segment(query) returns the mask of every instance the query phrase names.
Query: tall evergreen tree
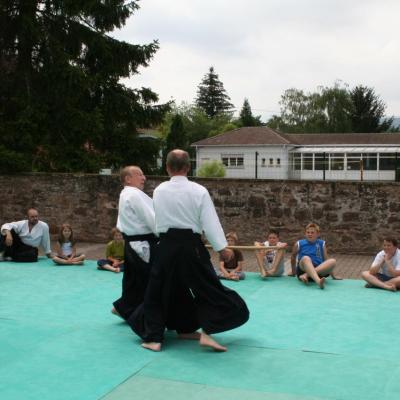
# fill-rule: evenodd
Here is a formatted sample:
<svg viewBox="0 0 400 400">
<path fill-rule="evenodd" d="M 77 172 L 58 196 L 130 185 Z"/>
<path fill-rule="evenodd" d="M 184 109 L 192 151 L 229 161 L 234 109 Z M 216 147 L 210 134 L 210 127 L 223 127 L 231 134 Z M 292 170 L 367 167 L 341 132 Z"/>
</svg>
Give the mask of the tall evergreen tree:
<svg viewBox="0 0 400 400">
<path fill-rule="evenodd" d="M 230 98 L 227 94 L 222 82 L 219 79 L 218 75 L 214 72 L 214 68 L 210 66 L 209 72 L 204 77 L 198 87 L 197 96 L 195 102 L 198 107 L 204 110 L 208 117 L 212 118 L 220 114 L 232 114 L 233 104 L 229 103 Z"/>
<path fill-rule="evenodd" d="M 250 104 L 247 98 L 245 98 L 244 101 L 242 108 L 240 112 L 239 121 L 238 121 L 241 126 L 244 127 L 261 126 L 262 124 L 260 118 L 260 116 L 255 117 L 253 116 Z"/>
<path fill-rule="evenodd" d="M 177 148 L 185 150 L 189 150 L 188 147 L 188 140 L 185 134 L 184 126 L 182 117 L 178 114 L 175 114 L 172 118 L 171 124 L 165 142 L 165 146 L 163 154 L 163 165 L 165 165 L 166 155 L 167 157 L 168 152 L 172 150 Z"/>
<path fill-rule="evenodd" d="M 137 1 L 113 0 L 109 1 L 95 0 L 82 1 L 68 0 L 3 0 L 0 12 L 0 124 L 0 171 L 18 170 L 96 171 L 99 167 L 112 164 L 116 166 L 129 162 L 141 163 L 146 160 L 146 144 L 140 142 L 135 129 L 160 122 L 169 105 L 156 105 L 159 97 L 148 88 L 130 89 L 120 83 L 120 79 L 137 73 L 139 67 L 147 65 L 158 48 L 157 40 L 145 45 L 135 45 L 115 40 L 107 34 L 117 28 L 121 28 L 138 7 Z M 8 157 L 5 164 L 4 155 Z"/>
<path fill-rule="evenodd" d="M 354 132 L 364 133 L 373 132 L 383 132 L 389 130 L 393 122 L 393 118 L 384 119 L 386 105 L 375 93 L 374 89 L 366 86 L 359 85 L 349 92 L 352 102 L 351 116 L 352 128 Z"/>
</svg>

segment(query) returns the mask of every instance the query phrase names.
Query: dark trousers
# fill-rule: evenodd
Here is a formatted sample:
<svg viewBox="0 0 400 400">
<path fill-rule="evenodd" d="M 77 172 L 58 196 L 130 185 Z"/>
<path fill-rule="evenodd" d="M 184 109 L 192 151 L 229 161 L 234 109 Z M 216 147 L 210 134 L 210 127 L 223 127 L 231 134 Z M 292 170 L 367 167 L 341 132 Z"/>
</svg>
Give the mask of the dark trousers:
<svg viewBox="0 0 400 400">
<path fill-rule="evenodd" d="M 123 319 L 127 320 L 136 309 L 143 301 L 150 273 L 151 266 L 157 239 L 154 235 L 139 235 L 137 236 L 124 236 L 125 240 L 124 251 L 124 267 L 122 283 L 122 290 L 121 297 L 113 303 L 115 308 Z M 147 240 L 150 245 L 150 259 L 149 264 L 142 260 L 130 246 L 128 242 L 136 240 Z"/>
<path fill-rule="evenodd" d="M 13 230 L 10 230 L 13 240 L 12 246 L 5 246 L 5 236 L 0 235 L 0 252 L 4 250 L 4 257 L 11 257 L 13 261 L 18 262 L 37 262 L 38 258 L 38 249 L 34 247 L 24 244 L 21 240 L 17 233 Z"/>
<path fill-rule="evenodd" d="M 211 263 L 209 253 L 203 244 L 199 234 L 194 234 L 191 230 L 170 229 L 168 233 L 160 235 L 160 240 L 147 289 L 143 306 L 137 309 L 132 318 L 128 321 L 135 332 L 147 342 L 162 342 L 165 328 L 172 328 L 182 332 L 192 332 L 200 327 L 208 334 L 226 331 L 244 324 L 249 319 L 249 312 L 243 299 L 234 291 L 223 286 L 217 276 Z"/>
</svg>

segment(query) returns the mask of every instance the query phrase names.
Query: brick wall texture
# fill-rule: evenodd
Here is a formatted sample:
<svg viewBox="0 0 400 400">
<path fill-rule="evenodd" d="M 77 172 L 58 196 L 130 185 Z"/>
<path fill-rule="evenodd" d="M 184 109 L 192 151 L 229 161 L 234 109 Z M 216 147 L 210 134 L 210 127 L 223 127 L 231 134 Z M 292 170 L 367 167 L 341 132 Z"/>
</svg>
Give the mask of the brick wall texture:
<svg viewBox="0 0 400 400">
<path fill-rule="evenodd" d="M 380 248 L 383 237 L 388 236 L 400 237 L 400 184 L 393 182 L 329 182 L 214 179 L 193 179 L 209 189 L 225 232 L 234 230 L 238 233 L 241 244 L 252 244 L 254 240 L 262 240 L 268 228 L 280 230 L 282 240 L 292 244 L 303 235 L 305 225 L 312 221 L 321 225 L 321 237 L 326 240 L 331 251 L 343 253 L 372 254 Z M 81 241 L 104 242 L 109 239 L 109 230 L 116 224 L 119 192 L 122 188 L 117 175 L 106 176 L 83 174 L 26 174 L 22 175 L 0 175 L 0 223 L 24 219 L 26 209 L 30 206 L 38 207 L 40 218 L 49 224 L 52 235 L 56 235 L 60 224 L 66 222 L 71 223 L 76 237 Z M 145 190 L 150 196 L 157 185 L 167 177 L 148 177 Z"/>
</svg>

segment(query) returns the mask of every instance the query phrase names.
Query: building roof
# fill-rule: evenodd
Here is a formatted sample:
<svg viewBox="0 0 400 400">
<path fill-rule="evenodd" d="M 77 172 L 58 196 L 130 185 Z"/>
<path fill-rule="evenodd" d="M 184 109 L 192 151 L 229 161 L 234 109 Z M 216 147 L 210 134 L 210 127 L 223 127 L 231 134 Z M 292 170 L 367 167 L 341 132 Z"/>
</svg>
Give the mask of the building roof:
<svg viewBox="0 0 400 400">
<path fill-rule="evenodd" d="M 283 135 L 268 127 L 242 127 L 211 137 L 192 143 L 192 146 L 226 146 L 233 145 L 231 146 L 244 145 L 279 145 L 290 144 L 289 140 Z"/>
<path fill-rule="evenodd" d="M 291 143 L 304 146 L 305 145 L 400 145 L 400 133 L 326 133 L 324 134 L 285 134 L 285 136 Z"/>
<path fill-rule="evenodd" d="M 192 143 L 192 147 L 203 146 L 234 146 L 275 145 L 312 146 L 325 145 L 323 146 L 348 145 L 375 145 L 400 145 L 400 133 L 340 133 L 306 134 L 288 134 L 276 131 L 267 127 L 242 127 L 211 137 Z"/>
</svg>

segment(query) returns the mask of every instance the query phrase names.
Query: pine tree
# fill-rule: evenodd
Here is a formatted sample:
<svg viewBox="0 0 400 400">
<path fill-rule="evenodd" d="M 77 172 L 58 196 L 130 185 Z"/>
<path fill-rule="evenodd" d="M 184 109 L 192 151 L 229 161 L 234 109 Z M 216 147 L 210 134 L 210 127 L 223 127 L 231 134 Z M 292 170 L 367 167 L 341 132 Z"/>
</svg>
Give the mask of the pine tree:
<svg viewBox="0 0 400 400">
<path fill-rule="evenodd" d="M 170 129 L 166 138 L 163 159 L 163 166 L 165 163 L 166 157 L 169 151 L 179 148 L 179 149 L 188 150 L 188 143 L 187 138 L 185 135 L 184 127 L 182 118 L 179 114 L 175 114 L 172 119 Z"/>
<path fill-rule="evenodd" d="M 245 98 L 244 101 L 242 108 L 240 112 L 239 122 L 240 126 L 244 127 L 261 126 L 262 124 L 260 120 L 260 116 L 255 117 L 253 116 L 250 104 L 247 98 Z"/>
<path fill-rule="evenodd" d="M 352 103 L 352 107 L 350 115 L 353 132 L 365 133 L 372 132 L 383 132 L 389 130 L 393 122 L 393 118 L 384 119 L 386 106 L 384 102 L 375 93 L 374 89 L 366 86 L 359 85 L 349 92 Z"/>
<path fill-rule="evenodd" d="M 229 103 L 230 97 L 226 93 L 223 84 L 219 79 L 218 75 L 214 72 L 214 68 L 210 66 L 209 72 L 204 77 L 198 87 L 197 96 L 195 102 L 198 107 L 204 110 L 208 117 L 212 118 L 220 114 L 232 114 L 233 104 Z"/>
<path fill-rule="evenodd" d="M 0 12 L 0 133 L 0 170 L 6 171 L 15 170 L 95 171 L 102 166 L 118 166 L 128 162 L 139 164 L 147 158 L 137 137 L 136 128 L 149 126 L 160 121 L 168 105 L 156 105 L 159 97 L 148 88 L 130 89 L 120 83 L 120 79 L 137 73 L 139 67 L 147 65 L 158 48 L 157 40 L 145 45 L 135 45 L 113 39 L 107 34 L 117 28 L 121 28 L 138 7 L 137 1 L 110 0 L 65 1 L 37 0 L 4 0 Z M 3 153 L 12 157 L 13 165 L 2 163 Z"/>
</svg>

